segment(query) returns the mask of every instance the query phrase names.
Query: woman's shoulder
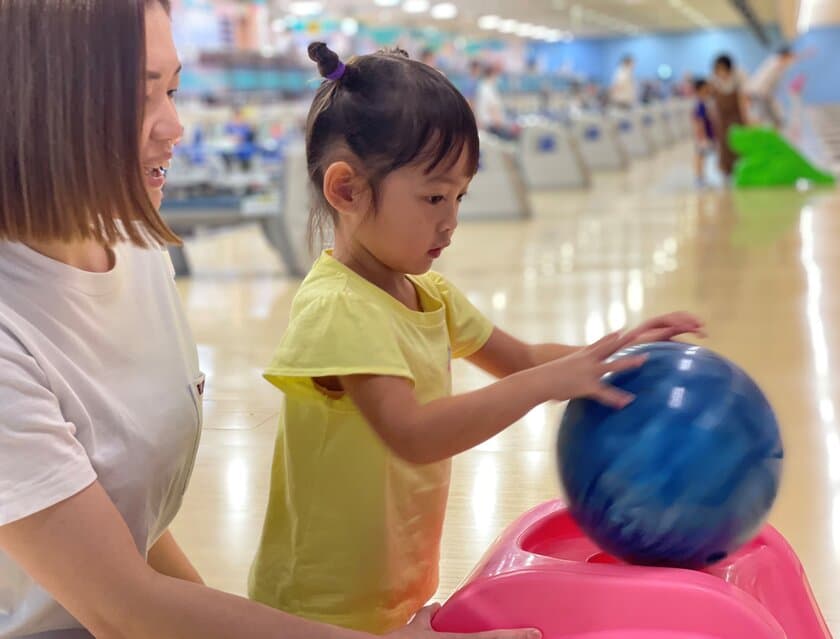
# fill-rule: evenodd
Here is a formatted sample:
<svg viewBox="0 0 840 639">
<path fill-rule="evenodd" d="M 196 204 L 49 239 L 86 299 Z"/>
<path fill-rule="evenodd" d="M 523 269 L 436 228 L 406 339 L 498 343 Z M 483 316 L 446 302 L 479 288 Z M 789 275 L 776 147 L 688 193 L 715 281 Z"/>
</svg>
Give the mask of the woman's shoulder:
<svg viewBox="0 0 840 639">
<path fill-rule="evenodd" d="M 175 269 L 169 253 L 168 247 L 156 244 L 144 247 L 138 246 L 127 241 L 116 245 L 114 250 L 124 267 L 130 270 L 152 269 L 161 272 L 166 275 L 166 279 L 174 279 L 176 275 Z"/>
</svg>

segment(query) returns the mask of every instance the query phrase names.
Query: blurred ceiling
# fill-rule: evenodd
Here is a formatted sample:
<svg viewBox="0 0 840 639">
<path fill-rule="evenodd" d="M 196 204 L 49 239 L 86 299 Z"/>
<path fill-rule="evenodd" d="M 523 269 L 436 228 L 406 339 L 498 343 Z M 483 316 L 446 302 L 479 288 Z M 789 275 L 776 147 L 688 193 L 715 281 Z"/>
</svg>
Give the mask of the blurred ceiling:
<svg viewBox="0 0 840 639">
<path fill-rule="evenodd" d="M 438 22 L 434 16 L 440 17 L 440 26 L 468 33 L 478 30 L 479 18 L 493 15 L 501 20 L 514 20 L 520 23 L 570 33 L 575 36 L 618 35 L 657 31 L 674 31 L 743 25 L 744 19 L 728 0 L 523 0 L 519 2 L 508 0 L 329 0 L 310 1 L 270 0 L 272 18 L 290 14 L 315 15 L 323 12 L 342 17 L 352 17 L 376 24 L 415 26 Z M 755 12 L 761 22 L 778 22 L 778 2 L 792 3 L 797 0 L 750 0 Z"/>
</svg>

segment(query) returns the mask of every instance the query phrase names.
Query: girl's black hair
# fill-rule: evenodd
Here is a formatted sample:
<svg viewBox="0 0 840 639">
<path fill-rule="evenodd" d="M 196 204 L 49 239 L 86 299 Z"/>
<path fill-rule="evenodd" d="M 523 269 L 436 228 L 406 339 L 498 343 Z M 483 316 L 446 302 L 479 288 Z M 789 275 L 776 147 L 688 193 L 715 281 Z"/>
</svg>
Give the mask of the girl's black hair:
<svg viewBox="0 0 840 639">
<path fill-rule="evenodd" d="M 310 238 L 322 230 L 328 217 L 334 222 L 336 213 L 323 196 L 324 174 L 330 163 L 339 158 L 342 151 L 348 151 L 362 164 L 358 168 L 366 175 L 376 201 L 377 188 L 389 173 L 409 165 L 423 166 L 426 173 L 453 166 L 466 149 L 470 177 L 477 172 L 479 157 L 479 141 L 476 121 L 468 102 L 443 74 L 431 67 L 410 59 L 404 51 L 396 49 L 355 57 L 348 61 L 342 74 L 340 58 L 322 42 L 309 44 L 308 55 L 318 66 L 319 72 L 326 79 L 319 88 L 309 111 L 306 129 L 306 147 L 308 171 L 313 191 L 313 205 L 310 217 Z"/>
</svg>

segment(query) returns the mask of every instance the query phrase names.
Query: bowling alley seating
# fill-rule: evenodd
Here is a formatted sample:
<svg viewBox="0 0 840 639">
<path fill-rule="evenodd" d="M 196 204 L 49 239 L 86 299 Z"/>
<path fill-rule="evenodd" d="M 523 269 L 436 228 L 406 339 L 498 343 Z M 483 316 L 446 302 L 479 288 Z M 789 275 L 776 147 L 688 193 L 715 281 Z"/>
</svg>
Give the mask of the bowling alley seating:
<svg viewBox="0 0 840 639">
<path fill-rule="evenodd" d="M 267 192 L 250 196 L 196 197 L 186 200 L 165 202 L 162 212 L 168 224 L 183 237 L 190 237 L 199 230 L 255 223 L 259 224 L 268 242 L 277 252 L 290 275 L 301 277 L 307 272 L 320 247 L 310 250 L 307 237 L 309 208 L 308 183 L 303 144 L 289 146 L 286 152 L 282 185 Z M 183 247 L 170 247 L 170 253 L 178 275 L 188 275 L 190 271 L 188 257 Z"/>
<path fill-rule="evenodd" d="M 653 103 L 641 106 L 637 108 L 640 112 L 643 126 L 643 130 L 649 141 L 656 151 L 661 151 L 666 149 L 670 146 L 672 141 L 668 130 L 663 126 L 660 109 L 657 104 Z"/>
<path fill-rule="evenodd" d="M 526 187 L 516 158 L 517 144 L 503 141 L 489 133 L 480 131 L 481 152 L 478 172 L 471 183 L 468 195 L 461 204 L 459 215 L 461 220 L 528 218 L 532 213 Z"/>
<path fill-rule="evenodd" d="M 527 117 L 519 121 L 523 126 L 518 149 L 518 158 L 524 182 L 531 189 L 586 188 L 590 182 L 589 172 L 577 142 L 570 131 L 566 128 L 539 117 Z"/>
<path fill-rule="evenodd" d="M 623 148 L 627 156 L 631 159 L 646 158 L 652 156 L 656 149 L 651 143 L 648 136 L 645 132 L 642 114 L 639 110 L 614 109 L 607 115 L 612 121 L 619 143 Z"/>
<path fill-rule="evenodd" d="M 619 141 L 614 122 L 609 118 L 599 113 L 593 112 L 579 111 L 574 116 L 572 122 L 572 130 L 583 157 L 588 167 L 593 171 L 604 170 L 622 170 L 628 167 L 629 163 L 627 153 Z"/>
</svg>

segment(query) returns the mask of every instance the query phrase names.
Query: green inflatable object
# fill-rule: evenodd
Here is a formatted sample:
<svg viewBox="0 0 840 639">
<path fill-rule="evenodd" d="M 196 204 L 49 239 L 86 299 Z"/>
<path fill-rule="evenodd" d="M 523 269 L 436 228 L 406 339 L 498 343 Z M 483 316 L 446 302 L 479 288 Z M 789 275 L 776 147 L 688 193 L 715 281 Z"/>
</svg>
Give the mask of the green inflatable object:
<svg viewBox="0 0 840 639">
<path fill-rule="evenodd" d="M 786 140 L 773 129 L 762 127 L 750 127 L 734 126 L 729 130 L 728 139 L 730 147 L 740 156 L 735 166 L 733 178 L 735 186 L 740 188 L 751 187 L 784 186 L 793 187 L 801 180 L 805 180 L 815 185 L 833 185 L 837 182 L 834 176 L 818 169 L 809 162 Z"/>
</svg>

